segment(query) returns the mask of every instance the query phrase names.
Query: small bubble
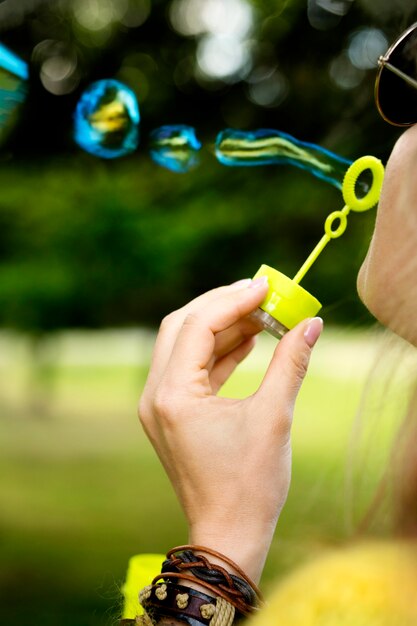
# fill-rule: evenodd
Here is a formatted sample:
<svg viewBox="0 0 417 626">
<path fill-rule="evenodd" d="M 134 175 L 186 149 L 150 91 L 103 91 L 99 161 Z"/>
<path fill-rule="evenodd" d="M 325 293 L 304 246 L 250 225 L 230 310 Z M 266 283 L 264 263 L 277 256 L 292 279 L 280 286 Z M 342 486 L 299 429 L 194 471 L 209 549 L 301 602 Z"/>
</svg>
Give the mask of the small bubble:
<svg viewBox="0 0 417 626">
<path fill-rule="evenodd" d="M 17 118 L 19 110 L 22 105 L 26 100 L 28 92 L 28 81 L 29 73 L 27 64 L 16 55 L 0 43 L 0 143 L 2 143 L 13 126 Z"/>
<path fill-rule="evenodd" d="M 189 171 L 197 166 L 199 161 L 197 154 L 201 148 L 201 144 L 196 135 L 196 130 L 192 127 L 184 125 L 166 125 L 153 130 L 150 136 L 150 154 L 152 159 L 159 165 L 174 172 L 180 173 L 184 173 Z"/>
<path fill-rule="evenodd" d="M 138 103 L 134 92 L 121 82 L 110 79 L 106 79 L 95 82 L 86 89 L 79 100 L 75 113 L 75 124 L 74 137 L 77 144 L 86 151 L 96 156 L 109 159 L 122 157 L 136 150 L 139 142 L 139 128 L 140 116 Z"/>
</svg>

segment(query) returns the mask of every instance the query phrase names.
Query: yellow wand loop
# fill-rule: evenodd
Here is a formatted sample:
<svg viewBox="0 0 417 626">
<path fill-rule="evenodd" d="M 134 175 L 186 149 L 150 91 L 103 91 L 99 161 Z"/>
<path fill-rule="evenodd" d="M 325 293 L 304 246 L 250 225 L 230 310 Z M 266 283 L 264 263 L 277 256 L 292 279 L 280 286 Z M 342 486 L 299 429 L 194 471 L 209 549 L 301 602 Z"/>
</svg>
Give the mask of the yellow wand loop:
<svg viewBox="0 0 417 626">
<path fill-rule="evenodd" d="M 333 212 L 327 217 L 324 228 L 325 234 L 306 260 L 293 279 L 295 283 L 300 283 L 301 281 L 330 241 L 343 235 L 347 227 L 347 217 L 351 210 L 357 212 L 364 212 L 374 207 L 378 202 L 382 186 L 384 171 L 381 161 L 371 156 L 364 156 L 355 161 L 348 169 L 343 180 L 342 191 L 345 206 L 342 210 Z M 356 195 L 357 182 L 360 176 L 369 169 L 372 174 L 372 182 L 370 188 L 364 196 L 360 197 Z M 334 224 L 339 221 L 338 226 L 333 230 Z"/>
<path fill-rule="evenodd" d="M 293 278 L 292 280 L 275 269 L 263 264 L 254 277 L 267 276 L 269 285 L 269 290 L 267 296 L 261 306 L 252 315 L 265 329 L 278 338 L 303 319 L 315 316 L 321 308 L 320 302 L 304 289 L 299 284 L 329 242 L 343 235 L 347 227 L 347 219 L 350 212 L 363 212 L 369 210 L 377 204 L 381 191 L 384 174 L 384 169 L 381 161 L 372 156 L 364 156 L 355 161 L 348 169 L 345 175 L 342 187 L 342 193 L 345 204 L 343 209 L 332 213 L 327 217 L 324 227 L 324 235 Z M 361 196 L 357 195 L 358 180 L 363 173 L 369 170 L 372 176 L 372 181 L 368 190 Z"/>
</svg>

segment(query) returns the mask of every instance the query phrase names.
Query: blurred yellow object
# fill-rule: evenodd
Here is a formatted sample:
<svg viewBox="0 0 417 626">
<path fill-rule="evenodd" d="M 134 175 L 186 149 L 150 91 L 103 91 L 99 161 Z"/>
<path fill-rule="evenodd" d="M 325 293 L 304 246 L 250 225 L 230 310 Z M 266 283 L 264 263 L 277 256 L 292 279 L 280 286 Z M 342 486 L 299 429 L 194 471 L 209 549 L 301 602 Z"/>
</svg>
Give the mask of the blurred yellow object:
<svg viewBox="0 0 417 626">
<path fill-rule="evenodd" d="M 126 581 L 122 589 L 124 600 L 123 618 L 128 619 L 133 619 L 138 615 L 142 614 L 143 610 L 139 602 L 139 591 L 144 587 L 150 584 L 153 578 L 160 573 L 162 564 L 166 557 L 161 554 L 140 554 L 129 559 Z"/>
<path fill-rule="evenodd" d="M 417 626 L 417 542 L 405 541 L 380 542 L 368 542 L 334 552 L 301 568 L 285 578 L 269 598 L 266 608 L 252 621 L 253 626 L 347 626 Z"/>
</svg>

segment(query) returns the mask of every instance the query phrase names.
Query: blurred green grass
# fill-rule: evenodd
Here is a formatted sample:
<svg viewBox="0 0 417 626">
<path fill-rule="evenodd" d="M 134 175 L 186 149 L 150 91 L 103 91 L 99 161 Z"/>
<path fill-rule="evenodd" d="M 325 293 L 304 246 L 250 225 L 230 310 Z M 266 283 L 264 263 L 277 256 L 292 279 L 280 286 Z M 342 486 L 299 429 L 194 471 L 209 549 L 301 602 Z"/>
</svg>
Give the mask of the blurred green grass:
<svg viewBox="0 0 417 626">
<path fill-rule="evenodd" d="M 136 406 L 146 375 L 154 335 L 133 333 L 60 334 L 48 342 L 35 377 L 28 361 L 28 343 L 16 336 L 1 337 L 0 381 L 0 578 L 2 623 L 25 624 L 29 613 L 37 624 L 105 625 L 117 619 L 119 591 L 129 556 L 139 552 L 162 552 L 186 540 L 186 526 L 169 484 L 152 449 L 137 424 Z M 322 336 L 312 360 L 310 371 L 297 403 L 293 433 L 294 463 L 292 488 L 276 534 L 265 572 L 265 586 L 294 566 L 345 540 L 351 532 L 351 515 L 356 521 L 367 505 L 387 463 L 391 441 L 407 402 L 407 385 L 413 377 L 410 356 L 396 343 L 397 357 L 393 359 L 393 345 L 378 331 L 329 330 Z M 254 352 L 221 392 L 238 398 L 251 393 L 258 385 L 276 342 L 263 335 Z M 354 420 L 369 371 L 366 405 L 354 428 Z M 345 476 L 350 468 L 353 478 L 354 505 L 351 512 Z M 373 532 L 384 533 L 387 521 L 384 517 L 375 524 Z M 33 405 L 33 395 L 40 391 L 41 410 Z M 349 456 L 349 443 L 352 439 L 354 454 Z"/>
</svg>

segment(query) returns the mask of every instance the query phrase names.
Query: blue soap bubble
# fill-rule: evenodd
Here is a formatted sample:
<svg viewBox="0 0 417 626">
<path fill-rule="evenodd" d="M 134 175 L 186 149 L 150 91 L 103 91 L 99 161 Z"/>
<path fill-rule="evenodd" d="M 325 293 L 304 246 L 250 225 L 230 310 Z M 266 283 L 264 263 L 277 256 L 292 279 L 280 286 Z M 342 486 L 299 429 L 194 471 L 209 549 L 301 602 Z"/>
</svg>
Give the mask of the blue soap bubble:
<svg viewBox="0 0 417 626">
<path fill-rule="evenodd" d="M 342 188 L 343 179 L 346 171 L 352 162 L 315 144 L 301 141 L 284 132 L 271 129 L 261 129 L 253 131 L 243 131 L 231 129 L 226 129 L 218 134 L 215 147 L 216 158 L 223 164 L 229 166 L 254 166 L 274 164 L 289 164 L 306 170 L 315 176 L 322 179 L 340 189 Z"/>
<path fill-rule="evenodd" d="M 111 79 L 104 79 L 91 84 L 83 93 L 76 107 L 74 122 L 74 139 L 79 146 L 86 151 L 96 156 L 107 159 L 119 158 L 134 152 L 137 148 L 139 141 L 139 129 L 140 115 L 138 103 L 134 92 L 121 82 Z"/>
<path fill-rule="evenodd" d="M 165 125 L 152 131 L 150 135 L 150 154 L 152 159 L 159 165 L 174 172 L 180 173 L 184 173 L 189 171 L 197 166 L 199 162 L 197 153 L 201 148 L 201 144 L 196 135 L 196 131 L 193 127 L 185 125 Z"/>
<path fill-rule="evenodd" d="M 0 43 L 0 143 L 3 143 L 9 132 L 18 118 L 18 113 L 21 106 L 26 100 L 28 92 L 28 83 L 29 73 L 28 66 L 25 62 L 3 45 Z"/>
</svg>

